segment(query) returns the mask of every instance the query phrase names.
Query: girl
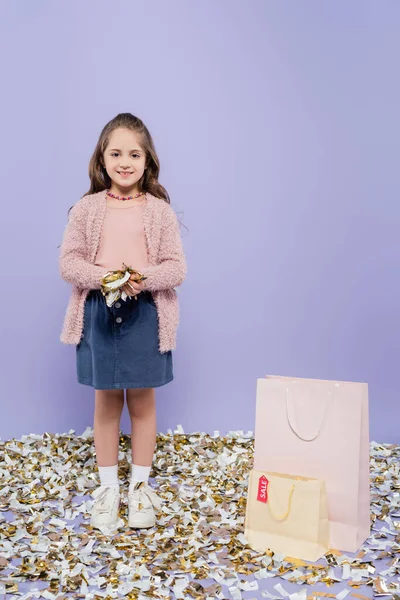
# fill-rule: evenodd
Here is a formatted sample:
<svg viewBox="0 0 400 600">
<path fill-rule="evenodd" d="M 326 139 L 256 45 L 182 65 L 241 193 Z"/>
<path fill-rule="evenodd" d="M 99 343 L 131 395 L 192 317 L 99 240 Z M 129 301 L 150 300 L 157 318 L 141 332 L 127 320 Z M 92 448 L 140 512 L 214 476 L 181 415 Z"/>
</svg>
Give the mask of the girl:
<svg viewBox="0 0 400 600">
<path fill-rule="evenodd" d="M 92 527 L 114 526 L 118 519 L 120 497 L 118 477 L 118 459 L 120 419 L 124 403 L 124 389 L 131 421 L 132 473 L 128 497 L 130 527 L 145 528 L 155 526 L 154 508 L 160 509 L 160 500 L 148 484 L 156 439 L 156 414 L 154 389 L 173 380 L 171 352 L 175 347 L 179 316 L 177 295 L 174 288 L 182 283 L 186 274 L 186 264 L 176 216 L 169 203 L 168 193 L 158 182 L 160 166 L 151 135 L 141 120 L 129 113 L 118 115 L 104 127 L 89 165 L 90 189 L 71 210 L 60 253 L 60 270 L 62 278 L 73 286 L 61 337 L 64 343 L 76 345 L 78 381 L 95 389 L 94 439 L 101 486 L 93 492 L 94 501 L 91 523 Z M 109 309 L 101 292 L 102 279 L 108 271 L 121 269 L 124 264 L 140 272 L 146 279 L 137 284 L 134 274 L 123 289 L 129 297 L 125 302 L 121 299 Z"/>
</svg>

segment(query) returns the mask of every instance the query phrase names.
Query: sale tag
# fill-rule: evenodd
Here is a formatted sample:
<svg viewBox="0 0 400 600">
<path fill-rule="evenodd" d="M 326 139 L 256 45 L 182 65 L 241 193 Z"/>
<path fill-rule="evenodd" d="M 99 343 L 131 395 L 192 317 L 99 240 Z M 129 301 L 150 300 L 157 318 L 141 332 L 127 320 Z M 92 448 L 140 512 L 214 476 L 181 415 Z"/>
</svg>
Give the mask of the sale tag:
<svg viewBox="0 0 400 600">
<path fill-rule="evenodd" d="M 268 488 L 269 482 L 265 475 L 263 475 L 259 478 L 258 491 L 257 500 L 261 502 L 267 503 L 268 501 Z"/>
</svg>

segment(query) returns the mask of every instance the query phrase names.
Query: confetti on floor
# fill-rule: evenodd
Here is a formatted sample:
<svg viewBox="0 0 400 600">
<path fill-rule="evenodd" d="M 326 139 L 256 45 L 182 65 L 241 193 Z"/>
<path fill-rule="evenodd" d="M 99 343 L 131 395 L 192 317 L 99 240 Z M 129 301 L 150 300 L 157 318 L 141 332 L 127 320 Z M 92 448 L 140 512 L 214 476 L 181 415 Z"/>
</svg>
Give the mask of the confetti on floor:
<svg viewBox="0 0 400 600">
<path fill-rule="evenodd" d="M 400 447 L 371 443 L 372 527 L 371 537 L 356 556 L 330 552 L 316 565 L 276 555 L 256 552 L 248 548 L 243 534 L 248 476 L 253 464 L 254 439 L 252 432 L 230 432 L 225 436 L 200 433 L 185 434 L 179 425 L 177 430 L 158 435 L 156 453 L 150 482 L 164 503 L 155 528 L 140 531 L 128 529 L 126 498 L 130 469 L 130 437 L 120 435 L 119 475 L 122 485 L 123 501 L 120 512 L 123 526 L 111 536 L 90 528 L 91 493 L 99 484 L 93 442 L 93 431 L 89 428 L 79 437 L 73 431 L 60 435 L 47 434 L 23 436 L 20 440 L 0 441 L 0 600 L 43 598 L 53 600 L 73 597 L 99 600 L 115 598 L 138 599 L 254 599 L 299 600 L 329 598 L 361 600 L 376 597 L 400 599 L 400 476 L 399 471 Z"/>
</svg>

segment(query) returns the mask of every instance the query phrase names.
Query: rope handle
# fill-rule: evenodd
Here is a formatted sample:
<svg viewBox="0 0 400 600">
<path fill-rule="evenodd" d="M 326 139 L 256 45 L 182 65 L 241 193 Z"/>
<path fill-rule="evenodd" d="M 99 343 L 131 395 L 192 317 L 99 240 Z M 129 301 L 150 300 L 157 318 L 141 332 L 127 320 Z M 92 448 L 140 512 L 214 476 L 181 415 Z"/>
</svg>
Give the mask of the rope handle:
<svg viewBox="0 0 400 600">
<path fill-rule="evenodd" d="M 292 500 L 295 487 L 296 486 L 292 485 L 289 495 L 288 506 L 288 508 L 285 514 L 281 516 L 276 516 L 276 515 L 271 507 L 271 500 L 269 499 L 268 503 L 268 507 L 271 514 L 273 518 L 277 521 L 285 521 L 288 517 L 290 513 L 292 505 Z"/>
<path fill-rule="evenodd" d="M 320 435 L 322 428 L 328 409 L 329 401 L 332 397 L 332 391 L 328 392 L 328 397 L 325 402 L 325 406 L 323 412 L 322 417 L 316 432 L 315 435 L 311 435 L 311 437 L 306 437 L 301 435 L 296 429 L 292 422 L 290 413 L 289 400 L 289 387 L 286 387 L 285 393 L 286 403 L 286 410 L 287 420 L 291 430 L 297 437 L 303 441 L 307 442 L 311 442 L 315 440 Z"/>
</svg>

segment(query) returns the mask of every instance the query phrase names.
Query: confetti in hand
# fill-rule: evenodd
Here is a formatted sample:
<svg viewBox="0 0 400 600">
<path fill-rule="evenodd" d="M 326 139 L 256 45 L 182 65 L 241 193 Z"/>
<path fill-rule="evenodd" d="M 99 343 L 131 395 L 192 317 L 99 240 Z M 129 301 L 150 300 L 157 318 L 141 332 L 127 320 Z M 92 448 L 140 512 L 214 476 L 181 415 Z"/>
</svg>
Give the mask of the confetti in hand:
<svg viewBox="0 0 400 600">
<path fill-rule="evenodd" d="M 120 298 L 125 301 L 128 297 L 123 288 L 130 279 L 133 274 L 134 280 L 137 284 L 147 279 L 141 273 L 123 264 L 121 270 L 107 272 L 102 281 L 101 291 L 106 300 L 107 306 L 112 307 L 114 303 L 120 299 Z"/>
</svg>

